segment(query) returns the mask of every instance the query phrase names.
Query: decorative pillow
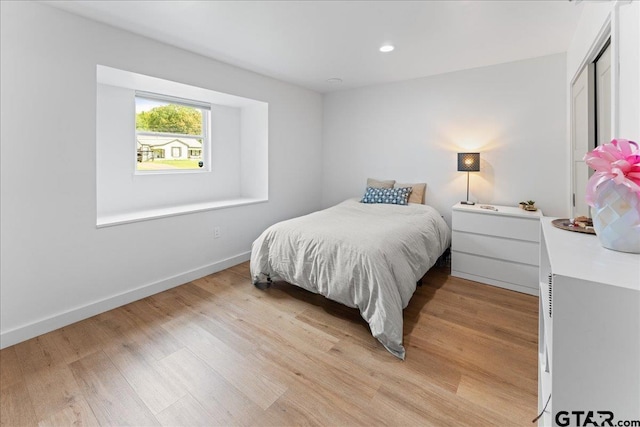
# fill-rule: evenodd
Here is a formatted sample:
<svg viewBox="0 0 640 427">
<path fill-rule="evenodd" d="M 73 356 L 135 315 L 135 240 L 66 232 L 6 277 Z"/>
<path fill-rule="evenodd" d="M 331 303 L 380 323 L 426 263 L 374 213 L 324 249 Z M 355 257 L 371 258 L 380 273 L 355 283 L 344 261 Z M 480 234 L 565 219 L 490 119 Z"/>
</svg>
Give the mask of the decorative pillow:
<svg viewBox="0 0 640 427">
<path fill-rule="evenodd" d="M 394 188 L 409 187 L 412 189 L 410 194 L 408 202 L 410 203 L 425 204 L 426 183 L 406 184 L 402 184 L 396 183 Z"/>
<path fill-rule="evenodd" d="M 367 187 L 380 188 L 393 188 L 395 183 L 395 180 L 388 180 L 382 181 L 370 178 L 368 178 L 367 181 Z"/>
<path fill-rule="evenodd" d="M 411 188 L 407 187 L 401 188 L 383 188 L 367 187 L 365 194 L 361 201 L 363 203 L 367 203 L 372 204 L 377 203 L 386 204 L 407 205 L 410 192 L 411 192 Z"/>
</svg>

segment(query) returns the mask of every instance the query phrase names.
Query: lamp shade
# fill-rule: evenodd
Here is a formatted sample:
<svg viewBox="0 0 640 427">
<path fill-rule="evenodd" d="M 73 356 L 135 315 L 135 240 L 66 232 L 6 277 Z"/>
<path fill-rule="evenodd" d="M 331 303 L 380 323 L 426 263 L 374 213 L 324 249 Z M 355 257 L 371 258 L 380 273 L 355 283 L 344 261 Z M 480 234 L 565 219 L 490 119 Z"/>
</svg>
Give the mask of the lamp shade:
<svg viewBox="0 0 640 427">
<path fill-rule="evenodd" d="M 476 172 L 480 171 L 480 153 L 458 153 L 458 157 L 457 170 L 459 171 L 472 172 Z"/>
</svg>

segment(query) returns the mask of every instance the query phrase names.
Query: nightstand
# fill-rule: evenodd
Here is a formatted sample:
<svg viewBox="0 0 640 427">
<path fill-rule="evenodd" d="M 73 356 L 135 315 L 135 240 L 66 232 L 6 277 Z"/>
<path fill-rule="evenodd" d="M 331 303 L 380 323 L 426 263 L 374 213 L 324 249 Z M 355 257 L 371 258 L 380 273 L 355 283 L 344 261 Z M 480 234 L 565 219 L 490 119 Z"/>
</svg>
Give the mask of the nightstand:
<svg viewBox="0 0 640 427">
<path fill-rule="evenodd" d="M 539 243 L 540 239 L 540 219 L 543 213 L 539 210 L 533 212 L 514 207 L 491 205 L 498 210 L 483 209 L 480 204 L 470 205 L 457 204 L 453 206 L 452 223 L 452 251 L 451 272 L 452 276 L 458 277 L 538 296 Z"/>
</svg>

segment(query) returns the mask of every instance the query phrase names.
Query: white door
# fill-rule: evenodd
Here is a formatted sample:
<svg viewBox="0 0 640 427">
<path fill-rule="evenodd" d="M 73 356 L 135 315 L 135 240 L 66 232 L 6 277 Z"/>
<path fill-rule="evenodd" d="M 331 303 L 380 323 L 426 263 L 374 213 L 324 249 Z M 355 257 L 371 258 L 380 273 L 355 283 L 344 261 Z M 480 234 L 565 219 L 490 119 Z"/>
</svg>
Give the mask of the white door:
<svg viewBox="0 0 640 427">
<path fill-rule="evenodd" d="M 589 208 L 585 201 L 586 186 L 589 176 L 588 167 L 583 160 L 585 154 L 593 148 L 595 139 L 594 130 L 594 117 L 593 64 L 585 67 L 572 86 L 571 91 L 572 110 L 571 131 L 572 157 L 572 176 L 573 206 L 572 217 L 583 215 L 589 216 Z"/>
<path fill-rule="evenodd" d="M 607 46 L 595 63 L 596 83 L 596 137 L 597 145 L 601 145 L 610 142 L 613 137 L 611 130 L 611 65 L 610 46 Z"/>
</svg>

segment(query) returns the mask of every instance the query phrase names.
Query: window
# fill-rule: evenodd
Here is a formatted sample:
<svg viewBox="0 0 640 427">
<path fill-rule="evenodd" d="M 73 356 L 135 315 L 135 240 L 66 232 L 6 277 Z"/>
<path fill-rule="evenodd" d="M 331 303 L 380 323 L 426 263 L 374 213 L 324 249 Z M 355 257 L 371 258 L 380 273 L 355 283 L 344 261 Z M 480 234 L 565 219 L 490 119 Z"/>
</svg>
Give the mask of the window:
<svg viewBox="0 0 640 427">
<path fill-rule="evenodd" d="M 104 66 L 96 65 L 96 226 L 103 227 L 168 216 L 268 201 L 269 176 L 268 171 L 268 103 L 165 79 Z M 132 123 L 139 113 L 167 104 L 191 107 L 199 112 L 203 124 L 198 134 L 186 132 L 178 133 L 174 129 L 138 128 Z M 172 159 L 171 147 L 181 147 L 181 159 Z M 165 167 L 171 159 L 174 169 L 149 169 Z M 189 161 L 191 169 L 178 169 Z M 163 138 L 164 144 L 157 144 L 157 138 Z M 148 170 L 139 170 L 138 166 L 147 166 Z M 147 140 L 153 140 L 153 144 L 147 144 Z M 211 81 L 203 76 L 205 82 Z"/>
<path fill-rule="evenodd" d="M 210 118 L 210 104 L 167 96 L 143 92 L 136 92 L 135 100 L 136 138 L 136 170 L 140 172 L 157 171 L 172 172 L 190 170 L 209 170 L 208 162 L 204 155 L 209 152 Z M 190 154 L 183 157 L 183 153 Z"/>
</svg>

